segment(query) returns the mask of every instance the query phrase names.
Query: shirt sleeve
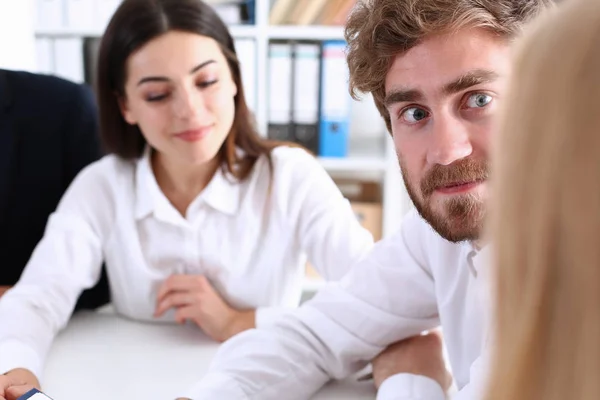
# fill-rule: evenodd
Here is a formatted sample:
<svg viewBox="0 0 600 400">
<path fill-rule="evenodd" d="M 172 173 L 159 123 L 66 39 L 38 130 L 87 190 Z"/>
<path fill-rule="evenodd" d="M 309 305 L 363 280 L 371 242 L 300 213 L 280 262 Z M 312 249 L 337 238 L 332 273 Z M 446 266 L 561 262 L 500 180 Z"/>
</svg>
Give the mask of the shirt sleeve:
<svg viewBox="0 0 600 400">
<path fill-rule="evenodd" d="M 108 214 L 111 208 L 105 187 L 107 183 L 97 172 L 98 166 L 86 168 L 75 180 L 66 192 L 57 209 L 50 217 L 43 237 L 35 249 L 20 279 L 15 286 L 0 299 L 0 374 L 17 367 L 29 369 L 40 379 L 46 355 L 57 332 L 66 325 L 71 315 L 77 299 L 82 290 L 92 287 L 98 279 L 102 260 L 102 240 L 104 228 L 110 225 Z"/>
<path fill-rule="evenodd" d="M 239 399 L 280 399 L 283 393 L 287 399 L 307 399 L 331 378 L 342 379 L 360 370 L 388 345 L 439 325 L 434 284 L 430 273 L 413 256 L 405 241 L 405 233 L 416 234 L 409 224 L 398 234 L 382 241 L 339 282 L 329 283 L 310 301 L 298 309 L 287 313 L 270 327 L 243 332 L 223 344 L 214 359 L 207 376 L 190 390 L 189 397 L 193 399 L 216 398 L 231 386 L 239 389 Z"/>
<path fill-rule="evenodd" d="M 293 160 L 285 163 L 279 163 L 281 176 L 279 182 L 288 199 L 285 213 L 292 229 L 298 239 L 299 247 L 307 253 L 308 260 L 325 280 L 339 280 L 349 271 L 350 267 L 370 251 L 373 245 L 373 236 L 367 229 L 363 228 L 354 213 L 348 200 L 344 197 L 335 183 L 315 157 L 300 149 L 286 149 L 294 153 Z"/>
<path fill-rule="evenodd" d="M 418 375 L 408 374 L 397 374 L 386 379 L 379 388 L 377 395 L 377 400 L 446 400 L 445 392 L 437 382 L 430 378 Z"/>
<path fill-rule="evenodd" d="M 488 381 L 489 367 L 491 350 L 489 348 L 471 365 L 470 372 L 470 378 L 469 383 L 460 389 L 452 398 L 452 400 L 479 400 L 484 399 Z"/>
<path fill-rule="evenodd" d="M 260 307 L 256 309 L 256 313 L 255 322 L 257 328 L 261 328 L 269 326 L 275 323 L 279 319 L 287 313 L 291 312 L 294 309 L 290 307 L 278 306 L 266 306 L 264 307 Z"/>
<path fill-rule="evenodd" d="M 398 374 L 390 377 L 385 380 L 380 387 L 377 396 L 377 400 L 445 400 L 447 397 L 441 387 L 435 380 L 422 376 L 410 374 Z M 450 398 L 453 400 L 480 400 L 484 398 L 488 372 L 489 352 L 487 351 L 471 365 L 469 382 Z"/>
</svg>

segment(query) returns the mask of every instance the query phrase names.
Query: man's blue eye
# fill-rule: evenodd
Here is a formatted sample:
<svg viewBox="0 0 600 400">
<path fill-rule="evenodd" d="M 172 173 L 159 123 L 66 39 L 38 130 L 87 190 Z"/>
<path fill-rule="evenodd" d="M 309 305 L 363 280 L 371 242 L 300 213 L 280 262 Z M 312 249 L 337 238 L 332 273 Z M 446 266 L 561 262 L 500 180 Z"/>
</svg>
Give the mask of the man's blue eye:
<svg viewBox="0 0 600 400">
<path fill-rule="evenodd" d="M 418 107 L 411 107 L 403 111 L 401 118 L 408 123 L 411 124 L 417 123 L 424 119 L 426 119 L 429 115 L 428 111 Z"/>
<path fill-rule="evenodd" d="M 478 93 L 470 95 L 467 101 L 467 107 L 472 108 L 482 108 L 488 105 L 493 99 L 492 97 L 486 94 L 481 93 Z"/>
</svg>

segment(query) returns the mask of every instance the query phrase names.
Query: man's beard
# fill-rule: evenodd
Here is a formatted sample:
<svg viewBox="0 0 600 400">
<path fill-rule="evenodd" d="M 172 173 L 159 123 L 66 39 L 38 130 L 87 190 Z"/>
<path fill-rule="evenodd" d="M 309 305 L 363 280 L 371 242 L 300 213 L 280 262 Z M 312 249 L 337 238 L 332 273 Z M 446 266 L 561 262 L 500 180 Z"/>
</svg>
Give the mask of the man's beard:
<svg viewBox="0 0 600 400">
<path fill-rule="evenodd" d="M 418 212 L 432 227 L 439 235 L 451 242 L 472 241 L 479 239 L 485 215 L 485 206 L 483 200 L 472 194 L 457 194 L 442 203 L 443 211 L 434 210 L 431 203 L 431 197 L 436 190 L 454 183 L 463 182 L 484 181 L 488 179 L 489 167 L 487 163 L 470 158 L 466 158 L 447 166 L 436 165 L 428 171 L 420 183 L 421 201 L 409 178 L 404 164 L 400 161 L 401 172 L 409 195 Z"/>
</svg>

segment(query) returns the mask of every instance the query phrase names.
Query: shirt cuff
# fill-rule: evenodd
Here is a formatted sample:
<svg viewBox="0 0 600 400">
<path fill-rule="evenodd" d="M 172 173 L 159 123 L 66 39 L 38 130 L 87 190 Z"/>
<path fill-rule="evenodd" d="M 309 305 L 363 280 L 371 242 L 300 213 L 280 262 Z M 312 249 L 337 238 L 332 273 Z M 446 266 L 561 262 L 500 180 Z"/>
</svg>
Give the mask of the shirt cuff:
<svg viewBox="0 0 600 400">
<path fill-rule="evenodd" d="M 394 375 L 384 380 L 377 393 L 377 400 L 445 400 L 446 396 L 440 385 L 434 380 L 424 376 L 403 373 Z"/>
<path fill-rule="evenodd" d="M 279 307 L 259 307 L 256 311 L 255 323 L 257 329 L 262 329 L 270 327 L 284 315 L 294 309 L 293 308 Z"/>
<path fill-rule="evenodd" d="M 16 368 L 23 368 L 30 371 L 41 381 L 42 362 L 39 356 L 32 348 L 17 340 L 7 340 L 0 343 L 0 375 Z"/>
<path fill-rule="evenodd" d="M 247 400 L 249 398 L 239 386 L 237 382 L 227 375 L 216 373 L 209 373 L 203 377 L 201 381 L 181 396 L 177 398 L 196 400 L 217 399 L 226 399 Z"/>
</svg>

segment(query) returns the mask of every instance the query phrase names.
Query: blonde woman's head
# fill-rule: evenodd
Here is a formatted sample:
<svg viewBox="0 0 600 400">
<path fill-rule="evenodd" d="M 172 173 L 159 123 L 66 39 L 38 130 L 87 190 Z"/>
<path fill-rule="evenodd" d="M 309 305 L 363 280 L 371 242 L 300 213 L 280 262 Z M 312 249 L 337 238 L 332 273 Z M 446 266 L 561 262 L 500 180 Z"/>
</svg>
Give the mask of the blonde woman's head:
<svg viewBox="0 0 600 400">
<path fill-rule="evenodd" d="M 494 263 L 496 274 L 496 350 L 488 399 L 519 400 L 600 399 L 600 4 L 598 0 L 572 0 L 542 18 L 531 27 L 519 47 L 508 98 L 505 100 L 493 167 L 491 235 L 494 241 Z"/>
</svg>

